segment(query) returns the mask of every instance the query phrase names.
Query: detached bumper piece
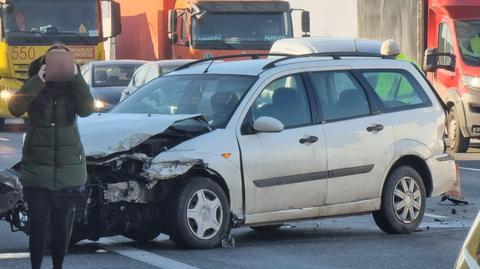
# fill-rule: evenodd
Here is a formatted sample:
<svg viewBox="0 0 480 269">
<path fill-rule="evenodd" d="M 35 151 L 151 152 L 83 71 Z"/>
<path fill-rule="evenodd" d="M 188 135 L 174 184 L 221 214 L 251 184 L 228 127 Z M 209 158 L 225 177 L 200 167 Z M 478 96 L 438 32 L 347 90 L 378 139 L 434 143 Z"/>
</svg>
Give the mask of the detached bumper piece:
<svg viewBox="0 0 480 269">
<path fill-rule="evenodd" d="M 19 181 L 19 175 L 13 169 L 7 169 L 0 172 L 0 216 L 1 216 L 11 210 L 15 209 L 16 205 L 21 201 L 23 196 L 21 183 Z"/>
</svg>

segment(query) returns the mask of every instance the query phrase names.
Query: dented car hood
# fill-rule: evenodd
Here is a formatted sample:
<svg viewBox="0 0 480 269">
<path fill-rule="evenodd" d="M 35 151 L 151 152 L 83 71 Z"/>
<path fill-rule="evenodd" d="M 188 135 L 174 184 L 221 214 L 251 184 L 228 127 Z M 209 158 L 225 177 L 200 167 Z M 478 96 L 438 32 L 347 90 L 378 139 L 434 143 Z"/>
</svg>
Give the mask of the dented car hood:
<svg viewBox="0 0 480 269">
<path fill-rule="evenodd" d="M 114 153 L 126 151 L 138 145 L 153 136 L 163 132 L 171 125 L 176 122 L 192 118 L 198 118 L 202 115 L 169 115 L 147 114 L 108 113 L 104 114 L 96 114 L 86 118 L 83 118 L 78 121 L 80 133 L 86 156 L 96 158 L 103 157 Z"/>
</svg>

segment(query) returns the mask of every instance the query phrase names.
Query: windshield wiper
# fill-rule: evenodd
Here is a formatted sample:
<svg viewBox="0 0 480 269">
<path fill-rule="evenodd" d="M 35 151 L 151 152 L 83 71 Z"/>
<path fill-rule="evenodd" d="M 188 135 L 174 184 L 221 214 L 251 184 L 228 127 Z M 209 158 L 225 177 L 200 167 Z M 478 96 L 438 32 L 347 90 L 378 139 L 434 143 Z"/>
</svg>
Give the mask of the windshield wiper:
<svg viewBox="0 0 480 269">
<path fill-rule="evenodd" d="M 88 39 L 84 38 L 86 37 L 76 32 L 70 31 L 60 31 L 55 34 L 62 34 L 73 35 L 79 39 L 84 43 L 87 44 L 91 43 Z"/>
<path fill-rule="evenodd" d="M 41 37 L 50 44 L 53 44 L 53 41 L 48 38 L 46 34 L 39 31 L 30 31 L 20 30 L 16 30 L 14 31 L 9 31 L 8 30 L 7 35 L 10 33 L 15 33 L 28 34 L 39 35 Z"/>
<path fill-rule="evenodd" d="M 216 47 L 213 49 L 237 49 L 231 44 L 227 43 L 223 40 L 216 40 L 212 41 L 211 40 L 207 41 L 193 41 L 199 43 L 204 45 L 202 46 L 209 45 L 215 46 L 219 45 L 221 46 L 220 48 Z"/>
</svg>

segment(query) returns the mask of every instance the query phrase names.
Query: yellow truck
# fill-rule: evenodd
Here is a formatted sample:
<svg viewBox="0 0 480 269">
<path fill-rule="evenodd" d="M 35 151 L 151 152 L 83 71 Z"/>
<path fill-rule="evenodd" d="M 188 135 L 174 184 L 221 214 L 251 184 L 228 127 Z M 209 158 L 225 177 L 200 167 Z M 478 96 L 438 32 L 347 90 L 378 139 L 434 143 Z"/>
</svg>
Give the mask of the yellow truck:
<svg viewBox="0 0 480 269">
<path fill-rule="evenodd" d="M 116 36 L 121 32 L 120 13 L 120 8 L 119 4 L 110 0 L 0 0 L 0 130 L 3 126 L 6 119 L 12 117 L 7 108 L 8 101 L 14 92 L 20 88 L 22 84 L 28 77 L 28 67 L 31 62 L 45 53 L 49 46 L 56 43 L 62 43 L 68 46 L 74 54 L 79 64 L 94 60 L 104 60 L 105 54 L 103 43 L 108 38 Z"/>
</svg>

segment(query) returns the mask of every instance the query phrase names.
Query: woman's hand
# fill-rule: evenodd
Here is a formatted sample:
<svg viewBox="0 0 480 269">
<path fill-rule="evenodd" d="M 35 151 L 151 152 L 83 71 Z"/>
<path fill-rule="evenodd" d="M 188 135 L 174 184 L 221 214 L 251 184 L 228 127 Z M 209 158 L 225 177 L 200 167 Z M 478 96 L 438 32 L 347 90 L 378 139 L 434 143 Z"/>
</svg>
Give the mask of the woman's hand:
<svg viewBox="0 0 480 269">
<path fill-rule="evenodd" d="M 42 65 L 38 73 L 38 76 L 43 83 L 46 83 L 45 75 L 46 71 L 46 65 Z"/>
</svg>

